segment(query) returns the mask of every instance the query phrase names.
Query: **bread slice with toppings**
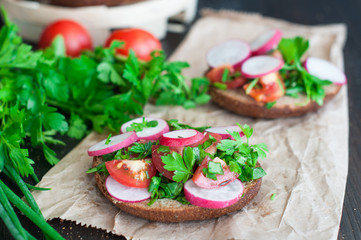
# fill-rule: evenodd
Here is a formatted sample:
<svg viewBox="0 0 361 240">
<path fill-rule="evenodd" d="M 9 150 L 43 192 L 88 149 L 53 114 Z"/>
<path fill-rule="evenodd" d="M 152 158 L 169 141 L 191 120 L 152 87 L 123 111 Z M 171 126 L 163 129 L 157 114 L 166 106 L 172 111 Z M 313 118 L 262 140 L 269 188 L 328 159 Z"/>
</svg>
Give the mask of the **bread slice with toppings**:
<svg viewBox="0 0 361 240">
<path fill-rule="evenodd" d="M 255 101 L 252 97 L 248 96 L 242 88 L 234 89 L 222 90 L 215 87 L 211 86 L 209 92 L 212 98 L 212 101 L 225 109 L 236 113 L 240 115 L 261 118 L 268 118 L 272 119 L 277 118 L 294 117 L 303 115 L 309 112 L 313 112 L 322 107 L 312 100 L 307 103 L 306 96 L 300 96 L 300 98 L 293 98 L 288 96 L 284 96 L 277 100 L 275 105 L 268 109 L 264 103 Z M 333 84 L 324 87 L 326 94 L 323 105 L 330 101 L 340 90 L 342 86 Z"/>
<path fill-rule="evenodd" d="M 237 203 L 225 208 L 216 209 L 204 208 L 192 205 L 184 205 L 175 200 L 169 199 L 159 199 L 155 201 L 155 203 L 150 206 L 147 205 L 150 200 L 134 203 L 122 202 L 117 200 L 110 196 L 106 189 L 105 184 L 106 175 L 99 173 L 95 174 L 96 183 L 102 194 L 123 211 L 138 217 L 153 221 L 164 222 L 179 222 L 210 219 L 215 218 L 240 210 L 244 207 L 256 196 L 260 189 L 262 181 L 262 178 L 244 183 L 244 187 L 245 187 L 243 195 Z M 101 156 L 93 157 L 93 167 L 95 167 L 104 161 Z M 260 167 L 259 162 L 256 166 Z"/>
</svg>

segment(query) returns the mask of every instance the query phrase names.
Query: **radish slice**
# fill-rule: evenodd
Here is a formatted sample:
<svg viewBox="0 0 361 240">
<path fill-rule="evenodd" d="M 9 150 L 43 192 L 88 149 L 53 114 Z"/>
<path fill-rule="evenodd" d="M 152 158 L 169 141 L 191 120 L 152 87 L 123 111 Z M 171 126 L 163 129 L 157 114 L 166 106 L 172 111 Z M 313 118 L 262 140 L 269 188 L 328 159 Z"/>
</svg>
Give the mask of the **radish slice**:
<svg viewBox="0 0 361 240">
<path fill-rule="evenodd" d="M 193 129 L 181 129 L 183 130 L 178 130 L 169 132 L 164 134 L 163 135 L 160 139 L 159 143 L 160 145 L 169 146 L 185 146 L 193 144 L 197 142 L 198 142 L 204 138 L 204 135 L 198 131 Z"/>
<path fill-rule="evenodd" d="M 347 83 L 347 79 L 344 73 L 336 66 L 330 62 L 323 59 L 318 58 L 314 57 L 310 57 L 305 60 L 304 65 L 305 68 L 310 74 L 315 76 L 322 80 L 328 80 L 332 82 L 337 85 L 343 85 Z"/>
<path fill-rule="evenodd" d="M 136 133 L 140 140 L 141 139 L 150 141 L 155 140 L 156 140 L 165 133 L 169 131 L 169 127 L 167 123 L 167 122 L 162 119 L 147 117 L 145 117 L 144 120 L 149 122 L 150 121 L 157 121 L 158 125 L 154 127 L 149 128 L 145 128 L 141 131 L 137 132 Z M 129 132 L 126 129 L 131 126 L 132 123 L 141 123 L 143 122 L 143 118 L 137 118 L 123 124 L 121 127 L 121 133 Z"/>
<path fill-rule="evenodd" d="M 117 200 L 125 202 L 139 202 L 150 198 L 152 193 L 148 192 L 148 188 L 138 188 L 130 187 L 123 185 L 118 182 L 113 178 L 110 176 L 108 176 L 105 182 L 105 186 L 109 194 L 110 195 Z"/>
<path fill-rule="evenodd" d="M 277 46 L 282 37 L 282 33 L 281 31 L 277 29 L 273 29 L 273 30 L 266 31 L 266 32 L 262 34 L 257 38 L 250 43 L 250 47 L 252 52 L 252 55 L 258 55 L 265 54 L 276 46 Z"/>
<path fill-rule="evenodd" d="M 280 59 L 275 57 L 263 55 L 261 56 L 255 56 L 248 59 L 244 62 L 241 68 L 241 71 L 243 75 L 247 78 L 258 78 L 277 71 L 282 68 L 284 64 L 283 60 Z"/>
<path fill-rule="evenodd" d="M 132 144 L 138 140 L 139 139 L 136 134 L 135 132 L 128 132 L 126 133 L 114 136 L 109 139 L 110 141 L 107 145 L 106 143 L 106 139 L 92 146 L 88 149 L 88 155 L 91 156 L 98 156 L 107 154 L 128 146 Z"/>
<path fill-rule="evenodd" d="M 230 132 L 239 132 L 241 137 L 245 135 L 244 134 L 240 128 L 239 126 L 225 126 L 221 127 L 214 127 L 206 129 L 206 131 L 211 133 L 215 133 L 219 135 L 224 139 L 230 138 L 234 140 L 234 139 L 231 134 L 227 133 Z"/>
<path fill-rule="evenodd" d="M 243 193 L 244 189 L 243 183 L 237 179 L 225 186 L 219 188 L 213 189 L 208 189 L 199 187 L 195 185 L 192 179 L 191 179 L 186 182 L 184 186 L 184 190 L 185 198 L 193 205 L 206 208 L 224 208 L 229 206 L 235 203 L 239 200 Z"/>
<path fill-rule="evenodd" d="M 251 52 L 249 44 L 240 40 L 229 40 L 222 43 L 212 48 L 208 53 L 206 57 L 209 66 L 213 68 L 216 67 L 227 64 L 229 64 L 237 68 L 250 56 Z"/>
</svg>

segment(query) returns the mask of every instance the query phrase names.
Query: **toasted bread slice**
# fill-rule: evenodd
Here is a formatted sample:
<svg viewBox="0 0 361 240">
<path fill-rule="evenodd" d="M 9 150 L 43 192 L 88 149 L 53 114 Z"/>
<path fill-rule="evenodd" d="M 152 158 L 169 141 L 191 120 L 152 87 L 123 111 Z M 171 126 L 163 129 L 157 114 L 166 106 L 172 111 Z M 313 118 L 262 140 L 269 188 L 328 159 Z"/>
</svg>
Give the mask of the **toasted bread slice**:
<svg viewBox="0 0 361 240">
<path fill-rule="evenodd" d="M 164 222 L 178 222 L 210 219 L 219 217 L 241 209 L 249 203 L 257 194 L 261 186 L 262 180 L 261 178 L 250 182 L 244 183 L 245 188 L 243 196 L 238 202 L 226 208 L 216 209 L 203 208 L 192 205 L 184 205 L 175 200 L 169 199 L 158 199 L 152 206 L 148 206 L 149 199 L 141 202 L 133 203 L 121 202 L 111 197 L 108 193 L 105 187 L 105 182 L 106 176 L 103 174 L 96 173 L 95 178 L 98 186 L 103 195 L 123 211 L 136 216 L 153 221 Z M 93 162 L 93 167 L 95 167 L 103 161 L 101 157 L 94 157 Z"/>
<path fill-rule="evenodd" d="M 306 96 L 300 96 L 300 98 L 294 98 L 286 96 L 279 98 L 276 104 L 269 109 L 266 108 L 264 103 L 258 102 L 251 97 L 245 94 L 244 90 L 240 88 L 236 89 L 222 90 L 212 86 L 209 91 L 213 102 L 226 109 L 241 115 L 259 118 L 278 118 L 293 117 L 303 115 L 309 112 L 315 111 L 321 107 L 315 101 L 310 101 L 306 104 L 307 101 Z M 334 85 L 325 86 L 326 95 L 324 99 L 324 105 L 330 100 L 338 93 L 342 86 L 332 84 Z"/>
</svg>

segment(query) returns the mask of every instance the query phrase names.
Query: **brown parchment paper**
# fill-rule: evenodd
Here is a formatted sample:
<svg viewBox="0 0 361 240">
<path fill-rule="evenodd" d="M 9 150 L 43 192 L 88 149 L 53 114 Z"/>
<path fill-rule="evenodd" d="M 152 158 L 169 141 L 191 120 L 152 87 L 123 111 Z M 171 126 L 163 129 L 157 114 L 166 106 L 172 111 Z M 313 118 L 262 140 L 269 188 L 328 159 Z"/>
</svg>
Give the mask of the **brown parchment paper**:
<svg viewBox="0 0 361 240">
<path fill-rule="evenodd" d="M 336 239 L 341 217 L 348 166 L 348 120 L 346 87 L 343 87 L 340 93 L 329 103 L 317 112 L 296 118 L 272 120 L 256 119 L 242 117 L 221 109 L 211 103 L 191 110 L 186 110 L 181 107 L 157 107 L 147 104 L 144 115 L 169 119 L 176 118 L 182 122 L 196 126 L 206 125 L 219 126 L 238 123 L 247 124 L 254 128 L 253 143 L 265 142 L 271 150 L 266 160 L 260 162 L 268 174 L 264 178 L 262 187 L 256 198 L 245 208 L 241 211 L 212 220 L 172 224 L 152 222 L 125 214 L 103 197 L 96 187 L 93 175 L 84 173 L 91 165 L 92 160 L 86 153 L 89 147 L 105 137 L 92 133 L 44 176 L 39 185 L 41 187 L 51 187 L 51 191 L 37 192 L 33 193 L 46 219 L 57 217 L 104 229 L 125 237 L 135 239 Z M 215 12 L 207 10 L 201 19 L 196 22 L 183 42 L 170 59 L 188 61 L 192 66 L 183 73 L 190 77 L 201 76 L 206 69 L 205 55 L 209 48 L 227 39 L 236 38 L 250 41 L 267 29 L 278 28 L 282 30 L 285 37 L 300 35 L 310 39 L 310 49 L 308 54 L 330 60 L 340 67 L 344 67 L 342 51 L 346 36 L 346 27 L 342 24 L 319 26 L 303 26 L 254 14 L 238 13 L 225 11 Z M 271 194 L 276 194 L 275 200 L 270 200 Z"/>
</svg>

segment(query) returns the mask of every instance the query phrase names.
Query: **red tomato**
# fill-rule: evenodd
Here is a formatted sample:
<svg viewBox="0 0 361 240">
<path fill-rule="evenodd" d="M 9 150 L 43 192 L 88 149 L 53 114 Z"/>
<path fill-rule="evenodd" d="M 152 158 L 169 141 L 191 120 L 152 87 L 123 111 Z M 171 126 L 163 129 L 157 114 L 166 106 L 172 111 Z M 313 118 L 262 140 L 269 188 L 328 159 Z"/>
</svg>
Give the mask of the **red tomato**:
<svg viewBox="0 0 361 240">
<path fill-rule="evenodd" d="M 151 33 L 141 29 L 132 28 L 130 29 L 122 29 L 114 31 L 108 38 L 106 41 L 105 46 L 108 47 L 110 46 L 112 41 L 115 40 L 124 41 L 125 45 L 123 47 L 116 49 L 118 54 L 127 56 L 129 53 L 129 49 L 133 50 L 138 58 L 142 60 L 147 61 L 151 60 L 150 53 L 155 50 L 161 50 L 162 48 L 160 41 L 154 36 Z"/>
<path fill-rule="evenodd" d="M 205 188 L 218 188 L 226 185 L 238 178 L 239 174 L 230 171 L 230 170 L 226 163 L 221 159 L 217 157 L 216 158 L 212 160 L 211 158 L 207 156 L 203 160 L 201 164 L 196 170 L 194 174 L 192 179 L 195 184 L 200 187 Z M 220 162 L 222 166 L 224 174 L 222 175 L 216 174 L 217 180 L 214 180 L 206 177 L 203 173 L 203 168 L 207 168 L 210 161 L 216 162 Z"/>
<path fill-rule="evenodd" d="M 148 188 L 152 177 L 156 175 L 156 170 L 150 159 L 142 159 L 140 160 L 117 160 L 109 161 L 105 163 L 107 169 L 110 175 L 118 182 L 126 186 L 130 187 L 141 188 Z"/>
<path fill-rule="evenodd" d="M 223 72 L 224 74 L 225 69 L 229 69 L 229 73 L 227 74 L 231 75 L 235 73 L 235 72 L 234 68 L 230 65 L 223 65 L 218 67 L 212 68 L 208 73 L 207 71 L 206 77 L 213 83 L 217 82 L 225 84 L 227 87 L 227 89 L 230 89 L 237 88 L 245 84 L 246 83 L 246 79 L 245 78 L 240 76 L 238 77 L 232 78 L 232 79 L 225 82 L 222 82 Z"/>
<path fill-rule="evenodd" d="M 179 154 L 183 155 L 183 152 L 184 146 L 174 146 L 169 147 L 170 152 L 165 152 L 167 153 L 162 152 L 158 152 L 159 145 L 153 145 L 152 148 L 152 161 L 155 167 L 158 171 L 159 172 L 163 174 L 163 176 L 171 180 L 173 180 L 174 173 L 173 172 L 173 171 L 166 170 L 164 167 L 165 164 L 162 161 L 161 157 L 167 155 L 171 153 L 176 152 Z"/>
<path fill-rule="evenodd" d="M 260 78 L 259 81 L 261 88 L 254 87 L 249 93 L 249 95 L 257 101 L 260 102 L 264 102 L 264 103 L 276 101 L 280 97 L 284 96 L 285 92 L 285 88 L 283 80 L 280 74 L 278 73 L 272 73 L 267 75 Z M 246 91 L 250 83 L 243 85 L 244 90 Z"/>
<path fill-rule="evenodd" d="M 39 48 L 43 49 L 51 45 L 54 38 L 59 35 L 63 36 L 67 55 L 73 57 L 79 56 L 82 51 L 88 49 L 92 49 L 92 41 L 90 36 L 87 30 L 83 26 L 76 22 L 71 20 L 63 19 L 52 23 L 45 28 L 40 37 L 38 45 Z"/>
</svg>

